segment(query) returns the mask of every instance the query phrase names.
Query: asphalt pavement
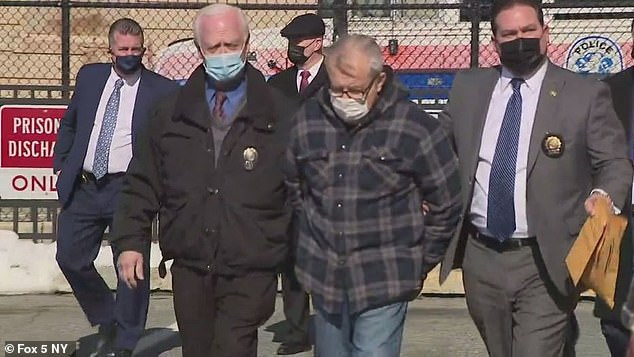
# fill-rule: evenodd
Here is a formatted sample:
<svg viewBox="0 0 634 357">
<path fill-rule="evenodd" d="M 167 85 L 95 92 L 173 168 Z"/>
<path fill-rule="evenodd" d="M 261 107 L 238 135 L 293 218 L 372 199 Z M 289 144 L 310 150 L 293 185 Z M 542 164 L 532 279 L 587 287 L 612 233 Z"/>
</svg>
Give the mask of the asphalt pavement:
<svg viewBox="0 0 634 357">
<path fill-rule="evenodd" d="M 97 342 L 96 329 L 91 327 L 71 294 L 39 295 L 0 296 L 0 341 L 4 348 L 5 341 L 79 341 L 80 355 L 84 355 Z M 401 356 L 414 356 L 437 357 L 455 356 L 466 357 L 487 356 L 485 348 L 467 312 L 464 297 L 458 296 L 423 296 L 409 304 Z M 146 332 L 135 351 L 135 356 L 152 357 L 181 356 L 180 340 L 174 316 L 171 293 L 156 292 L 152 294 Z M 592 301 L 580 301 L 577 311 L 581 334 L 577 347 L 577 357 L 597 357 L 610 356 L 601 333 L 598 320 L 592 316 Z M 271 318 L 259 331 L 258 357 L 273 357 L 278 346 L 278 342 L 285 327 L 281 306 L 281 297 L 278 295 L 276 312 Z M 300 357 L 312 356 L 311 352 L 294 355 Z"/>
</svg>

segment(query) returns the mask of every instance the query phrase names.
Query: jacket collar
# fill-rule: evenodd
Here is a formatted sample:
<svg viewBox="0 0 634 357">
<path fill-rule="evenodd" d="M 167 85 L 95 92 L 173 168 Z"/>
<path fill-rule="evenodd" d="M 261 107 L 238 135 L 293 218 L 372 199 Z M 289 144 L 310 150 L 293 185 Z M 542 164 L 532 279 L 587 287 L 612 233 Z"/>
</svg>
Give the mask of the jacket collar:
<svg viewBox="0 0 634 357">
<path fill-rule="evenodd" d="M 245 69 L 245 78 L 247 82 L 246 97 L 247 99 L 245 105 L 238 115 L 236 120 L 242 119 L 259 129 L 273 131 L 276 125 L 276 119 L 273 111 L 270 110 L 273 99 L 268 86 L 262 74 L 247 62 Z M 203 65 L 199 65 L 194 71 L 183 87 L 178 98 L 173 117 L 177 120 L 181 119 L 190 121 L 202 128 L 206 129 L 211 127 L 211 115 L 209 105 L 206 98 L 205 83 L 206 77 Z"/>
</svg>

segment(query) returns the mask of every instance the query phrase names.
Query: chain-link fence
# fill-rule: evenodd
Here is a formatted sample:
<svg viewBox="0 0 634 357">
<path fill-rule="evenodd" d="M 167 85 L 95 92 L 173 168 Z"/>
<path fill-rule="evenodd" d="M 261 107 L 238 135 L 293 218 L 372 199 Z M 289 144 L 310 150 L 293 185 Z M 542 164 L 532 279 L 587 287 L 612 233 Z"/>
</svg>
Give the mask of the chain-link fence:
<svg viewBox="0 0 634 357">
<path fill-rule="evenodd" d="M 289 66 L 285 56 L 287 43 L 278 33 L 294 16 L 308 12 L 318 12 L 326 22 L 326 45 L 345 33 L 363 33 L 375 37 L 384 50 L 386 62 L 401 73 L 401 77 L 428 109 L 439 109 L 451 84 L 453 72 L 462 68 L 495 65 L 499 61 L 491 38 L 489 13 L 491 0 L 242 0 L 237 4 L 246 12 L 251 28 L 249 61 L 268 76 Z M 11 103 L 41 104 L 66 103 L 73 88 L 76 73 L 84 63 L 109 61 L 107 33 L 111 22 L 122 17 L 133 17 L 144 27 L 147 51 L 144 60 L 145 66 L 173 79 L 185 79 L 201 61 L 192 42 L 192 24 L 196 11 L 208 3 L 180 0 L 157 2 L 153 0 L 83 1 L 61 0 L 56 1 L 0 0 L 0 105 Z M 577 72 L 603 75 L 616 72 L 632 64 L 632 43 L 631 24 L 634 17 L 634 0 L 544 0 L 545 21 L 549 28 L 549 57 L 555 63 Z M 0 205 L 0 229 L 13 229 L 26 238 L 54 237 L 57 209 L 55 201 L 2 201 Z"/>
<path fill-rule="evenodd" d="M 110 61 L 107 52 L 107 31 L 110 24 L 119 17 L 131 17 L 140 22 L 146 31 L 146 66 L 174 79 L 186 78 L 200 60 L 193 45 L 191 25 L 196 10 L 207 4 L 182 0 L 156 2 L 148 0 L 92 1 L 0 1 L 0 90 L 0 98 L 66 98 L 79 68 L 85 63 Z M 251 41 L 249 60 L 266 74 L 272 74 L 288 65 L 285 55 L 286 43 L 278 31 L 296 15 L 307 12 L 319 12 L 327 24 L 327 43 L 343 33 L 364 33 L 375 37 L 385 50 L 386 61 L 399 71 L 438 71 L 496 64 L 498 60 L 492 43 L 488 14 L 490 0 L 244 0 L 238 4 L 250 19 Z M 605 0 L 551 0 L 544 2 L 546 21 L 550 28 L 549 55 L 555 63 L 575 70 L 605 73 L 617 71 L 630 64 L 631 41 L 630 26 L 634 8 L 634 0 L 609 1 Z"/>
</svg>

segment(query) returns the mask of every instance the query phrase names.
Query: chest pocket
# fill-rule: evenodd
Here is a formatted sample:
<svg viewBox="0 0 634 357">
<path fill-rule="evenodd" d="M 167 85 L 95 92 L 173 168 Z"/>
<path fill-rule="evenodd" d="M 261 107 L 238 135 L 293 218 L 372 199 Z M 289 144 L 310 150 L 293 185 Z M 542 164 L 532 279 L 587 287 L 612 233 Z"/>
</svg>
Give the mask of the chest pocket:
<svg viewBox="0 0 634 357">
<path fill-rule="evenodd" d="M 360 166 L 359 181 L 360 188 L 371 191 L 386 192 L 392 191 L 397 188 L 404 176 L 402 172 L 405 160 L 396 153 L 391 150 L 383 148 L 374 148 L 362 154 Z"/>
<path fill-rule="evenodd" d="M 199 132 L 198 129 L 190 127 L 179 122 L 171 127 L 167 128 L 161 137 L 160 141 L 162 166 L 162 172 L 161 174 L 166 196 L 175 197 L 185 197 L 187 192 L 193 187 L 198 187 L 193 185 L 198 184 L 204 172 L 197 167 L 193 169 L 190 163 L 194 162 L 198 165 L 203 166 L 207 162 L 205 140 L 205 132 Z M 187 160 L 182 159 L 186 156 Z"/>
<path fill-rule="evenodd" d="M 303 155 L 295 157 L 303 180 L 305 180 L 308 187 L 314 187 L 320 190 L 325 188 L 331 185 L 331 180 L 332 164 L 328 150 L 314 150 Z"/>
</svg>

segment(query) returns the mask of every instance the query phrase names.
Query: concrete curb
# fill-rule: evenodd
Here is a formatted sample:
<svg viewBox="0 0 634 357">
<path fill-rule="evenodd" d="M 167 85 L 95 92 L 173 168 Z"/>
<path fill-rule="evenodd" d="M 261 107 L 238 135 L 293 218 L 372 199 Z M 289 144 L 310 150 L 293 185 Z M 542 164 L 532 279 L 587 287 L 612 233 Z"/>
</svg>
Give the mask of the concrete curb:
<svg viewBox="0 0 634 357">
<path fill-rule="evenodd" d="M 11 231 L 0 230 L 0 295 L 44 293 L 71 292 L 70 287 L 57 265 L 55 258 L 56 242 L 34 242 L 30 240 L 19 239 L 17 234 Z M 460 271 L 453 272 L 448 279 L 441 287 L 438 283 L 439 268 L 430 273 L 423 290 L 424 293 L 452 294 L 464 294 Z M 151 243 L 150 269 L 151 289 L 171 291 L 171 278 L 168 265 L 168 276 L 164 279 L 159 278 L 158 267 L 161 257 L 158 243 Z M 110 287 L 114 289 L 116 285 L 116 275 L 113 266 L 111 249 L 107 245 L 103 245 L 95 262 L 96 267 Z"/>
</svg>

